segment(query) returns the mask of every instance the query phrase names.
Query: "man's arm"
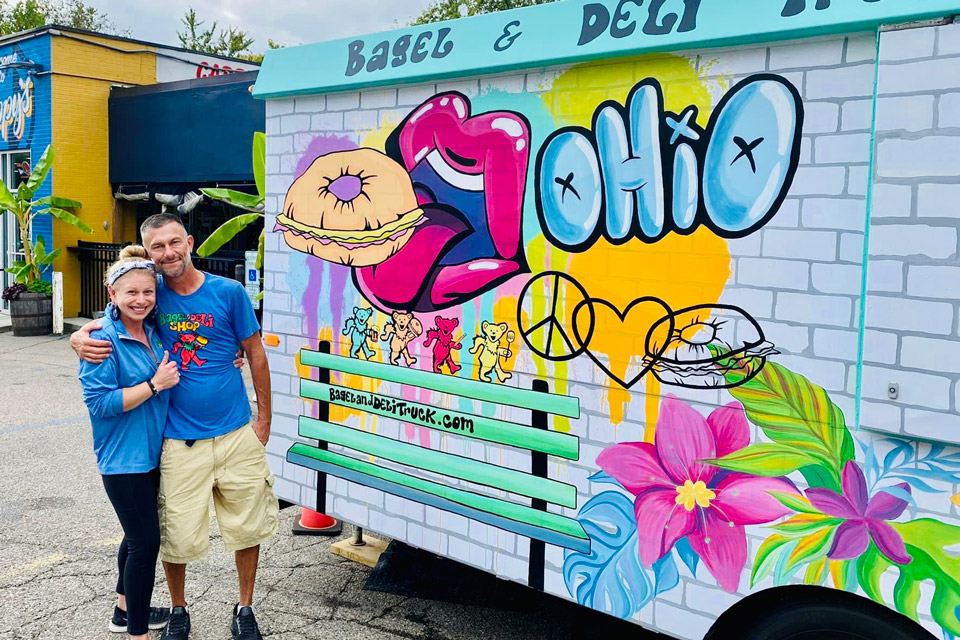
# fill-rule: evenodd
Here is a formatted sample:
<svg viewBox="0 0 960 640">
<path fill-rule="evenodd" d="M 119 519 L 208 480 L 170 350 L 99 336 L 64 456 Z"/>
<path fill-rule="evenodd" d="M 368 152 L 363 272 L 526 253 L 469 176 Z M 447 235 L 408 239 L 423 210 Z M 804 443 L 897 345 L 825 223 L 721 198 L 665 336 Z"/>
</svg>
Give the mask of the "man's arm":
<svg viewBox="0 0 960 640">
<path fill-rule="evenodd" d="M 240 343 L 249 363 L 257 399 L 258 414 L 256 420 L 253 424 L 253 429 L 260 440 L 265 446 L 269 438 L 272 418 L 271 399 L 271 389 L 270 376 L 266 352 L 262 343 L 259 331 Z"/>
<path fill-rule="evenodd" d="M 98 364 L 104 361 L 110 354 L 112 350 L 111 343 L 106 340 L 99 340 L 91 338 L 91 332 L 101 327 L 100 321 L 94 320 L 86 324 L 71 335 L 69 342 L 71 346 L 81 359 L 93 364 Z"/>
</svg>

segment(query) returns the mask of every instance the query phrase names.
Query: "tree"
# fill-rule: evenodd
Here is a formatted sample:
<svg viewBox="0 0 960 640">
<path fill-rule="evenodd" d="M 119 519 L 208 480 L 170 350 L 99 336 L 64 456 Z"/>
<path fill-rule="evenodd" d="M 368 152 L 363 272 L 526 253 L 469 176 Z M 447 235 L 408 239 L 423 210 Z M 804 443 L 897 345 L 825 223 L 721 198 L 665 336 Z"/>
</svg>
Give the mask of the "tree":
<svg viewBox="0 0 960 640">
<path fill-rule="evenodd" d="M 81 0 L 0 0 L 0 36 L 36 28 L 50 24 L 55 24 L 95 32 L 119 35 L 128 35 L 128 31 L 119 31 L 114 23 L 104 14 L 94 7 L 87 5 Z"/>
<path fill-rule="evenodd" d="M 504 10 L 548 3 L 556 0 L 436 0 L 427 7 L 416 19 L 412 24 L 417 25 Z"/>
<path fill-rule="evenodd" d="M 248 60 L 258 65 L 262 63 L 264 56 L 263 52 L 259 54 L 251 53 L 247 53 L 236 56 L 242 59 Z M 268 49 L 271 50 L 283 48 L 287 45 L 274 42 L 272 39 L 268 39 Z"/>
<path fill-rule="evenodd" d="M 218 31 L 216 21 L 207 29 L 202 28 L 205 22 L 197 19 L 196 11 L 191 7 L 181 20 L 185 27 L 185 31 L 176 33 L 182 47 L 189 49 L 219 56 L 235 57 L 249 50 L 254 41 L 247 32 L 232 26 Z"/>
</svg>

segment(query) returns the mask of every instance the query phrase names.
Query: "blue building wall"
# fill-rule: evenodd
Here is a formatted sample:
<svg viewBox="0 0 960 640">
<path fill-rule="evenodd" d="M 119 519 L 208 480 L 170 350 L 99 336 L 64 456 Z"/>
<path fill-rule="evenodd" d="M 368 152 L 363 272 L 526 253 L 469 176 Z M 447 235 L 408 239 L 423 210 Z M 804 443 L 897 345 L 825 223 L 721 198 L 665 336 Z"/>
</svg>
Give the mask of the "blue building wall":
<svg viewBox="0 0 960 640">
<path fill-rule="evenodd" d="M 28 61 L 42 65 L 36 72 L 15 68 L 0 69 L 3 76 L 0 86 L 0 104 L 21 92 L 20 81 L 29 79 L 33 81 L 32 98 L 33 102 L 31 115 L 25 119 L 22 135 L 18 139 L 15 133 L 16 123 L 3 116 L 0 127 L 6 127 L 6 140 L 0 135 L 0 152 L 26 150 L 31 151 L 31 167 L 35 165 L 52 139 L 51 96 L 51 37 L 46 34 L 40 34 L 35 37 L 0 47 L 0 68 L 14 61 L 11 56 L 17 55 L 17 62 Z M 42 215 L 35 218 L 33 224 L 33 237 L 43 236 L 49 251 L 56 245 L 52 227 L 52 216 Z M 37 199 L 52 194 L 53 171 L 35 195 Z"/>
</svg>

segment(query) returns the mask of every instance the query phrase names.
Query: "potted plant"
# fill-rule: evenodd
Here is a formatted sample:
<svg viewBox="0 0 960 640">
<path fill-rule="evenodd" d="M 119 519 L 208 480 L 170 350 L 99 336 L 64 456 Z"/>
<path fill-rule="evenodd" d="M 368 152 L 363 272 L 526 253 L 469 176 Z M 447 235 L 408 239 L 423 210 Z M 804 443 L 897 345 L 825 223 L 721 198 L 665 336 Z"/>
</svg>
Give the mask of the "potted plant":
<svg viewBox="0 0 960 640">
<path fill-rule="evenodd" d="M 17 284 L 4 290 L 2 299 L 10 301 L 11 318 L 14 335 L 19 336 L 47 335 L 52 331 L 52 312 L 51 285 L 42 279 L 44 272 L 51 268 L 54 261 L 60 254 L 61 248 L 47 254 L 43 236 L 38 236 L 34 242 L 31 237 L 31 222 L 36 215 L 48 214 L 87 233 L 92 233 L 91 229 L 67 209 L 75 209 L 81 206 L 80 202 L 52 195 L 34 200 L 34 195 L 46 179 L 55 158 L 55 149 L 51 144 L 44 152 L 26 181 L 13 193 L 0 180 L 0 208 L 16 218 L 19 238 L 23 250 L 24 258 L 15 262 L 7 271 L 13 274 Z"/>
</svg>

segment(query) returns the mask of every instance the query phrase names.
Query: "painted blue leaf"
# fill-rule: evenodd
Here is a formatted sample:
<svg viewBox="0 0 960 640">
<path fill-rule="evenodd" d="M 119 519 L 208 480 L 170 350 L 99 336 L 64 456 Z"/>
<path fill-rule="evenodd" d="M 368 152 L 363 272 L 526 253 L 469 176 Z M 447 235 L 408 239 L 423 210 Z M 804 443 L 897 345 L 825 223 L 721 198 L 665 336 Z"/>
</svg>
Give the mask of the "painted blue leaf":
<svg viewBox="0 0 960 640">
<path fill-rule="evenodd" d="M 599 484 L 611 484 L 622 488 L 622 485 L 614 478 L 601 469 L 587 478 L 590 481 Z"/>
<path fill-rule="evenodd" d="M 699 561 L 699 556 L 692 548 L 687 538 L 685 536 L 675 544 L 675 549 L 682 562 L 683 562 L 695 577 Z"/>
<path fill-rule="evenodd" d="M 866 475 L 867 479 L 871 486 L 879 480 L 879 465 L 875 449 L 875 441 L 871 439 L 869 445 L 864 452 L 864 458 Z"/>
<path fill-rule="evenodd" d="M 942 490 L 935 489 L 928 484 L 915 477 L 901 473 L 891 474 L 890 477 L 899 479 L 905 481 L 914 489 L 927 493 L 942 493 Z"/>
<path fill-rule="evenodd" d="M 930 451 L 924 456 L 924 460 L 926 460 L 938 458 L 945 448 L 944 445 L 937 443 L 931 445 Z"/>
<path fill-rule="evenodd" d="M 913 448 L 908 442 L 890 439 L 885 440 L 894 445 L 893 449 L 885 456 L 883 464 L 884 472 L 891 471 L 896 467 L 904 464 L 914 457 L 915 453 Z M 903 460 L 896 463 L 896 458 L 902 454 Z"/>
<path fill-rule="evenodd" d="M 679 582 L 679 573 L 672 553 L 669 553 L 653 564 L 653 568 L 655 579 L 655 596 L 664 593 L 678 586 Z"/>
<path fill-rule="evenodd" d="M 954 473 L 942 470 L 936 469 L 908 468 L 900 468 L 895 472 L 898 474 L 908 475 L 929 480 L 942 481 L 951 484 L 960 482 L 960 478 Z"/>
<path fill-rule="evenodd" d="M 563 573 L 567 588 L 579 604 L 625 619 L 632 617 L 654 598 L 656 592 L 653 579 L 641 565 L 633 501 L 618 491 L 607 491 L 593 497 L 579 510 L 578 519 L 591 539 L 591 552 L 587 554 L 567 550 L 565 554 Z M 665 588 L 670 581 L 670 567 L 665 565 L 660 567 L 659 580 Z"/>
<path fill-rule="evenodd" d="M 889 487 L 885 487 L 878 490 L 884 492 L 906 502 L 909 506 L 911 510 L 911 517 L 916 517 L 918 506 L 912 495 L 908 492 L 897 486 L 893 486 Z"/>
<path fill-rule="evenodd" d="M 960 470 L 960 458 L 954 458 L 951 456 L 946 456 L 933 460 L 920 462 L 923 464 L 935 466 L 941 468 L 947 469 Z"/>
</svg>

